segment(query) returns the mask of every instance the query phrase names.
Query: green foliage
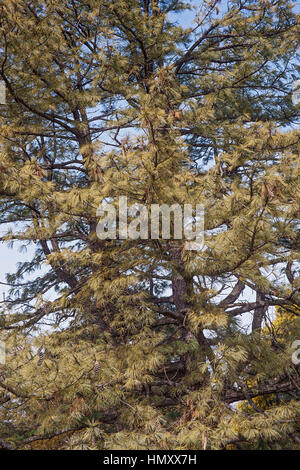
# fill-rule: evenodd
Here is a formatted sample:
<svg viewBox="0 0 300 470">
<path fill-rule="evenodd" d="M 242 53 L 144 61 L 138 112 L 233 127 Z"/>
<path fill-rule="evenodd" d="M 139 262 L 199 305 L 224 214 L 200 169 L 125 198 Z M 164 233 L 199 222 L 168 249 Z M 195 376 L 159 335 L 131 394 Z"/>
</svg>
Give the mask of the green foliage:
<svg viewBox="0 0 300 470">
<path fill-rule="evenodd" d="M 121 0 L 7 0 L 1 3 L 0 46 L 1 61 L 0 76 L 7 88 L 7 104 L 0 107 L 0 209 L 4 243 L 29 247 L 30 261 L 21 261 L 15 273 L 6 276 L 11 291 L 0 309 L 0 328 L 7 352 L 6 365 L 0 365 L 0 440 L 18 448 L 99 449 L 150 449 L 299 448 L 299 369 L 291 360 L 293 340 L 300 339 L 299 316 L 299 109 L 291 103 L 291 86 L 299 70 L 296 51 L 299 46 L 299 18 L 286 0 L 200 1 L 196 9 L 190 2 Z M 117 205 L 119 196 L 126 196 L 131 204 L 203 204 L 205 208 L 205 251 L 188 251 L 184 240 L 98 240 L 96 208 L 105 200 Z M 273 308 L 284 309 L 282 321 L 272 322 Z M 183 27 L 180 14 L 189 12 L 195 21 Z M 246 329 L 244 314 L 252 320 Z"/>
</svg>

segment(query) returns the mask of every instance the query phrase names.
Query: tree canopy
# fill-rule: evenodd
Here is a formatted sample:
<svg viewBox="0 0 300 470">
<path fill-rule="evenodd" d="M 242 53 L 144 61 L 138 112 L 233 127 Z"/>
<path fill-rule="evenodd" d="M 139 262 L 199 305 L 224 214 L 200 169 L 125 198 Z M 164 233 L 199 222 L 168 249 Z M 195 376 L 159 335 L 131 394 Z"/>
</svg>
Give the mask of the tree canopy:
<svg viewBox="0 0 300 470">
<path fill-rule="evenodd" d="M 0 329 L 6 344 L 6 363 L 0 366 L 0 448 L 26 448 L 42 443 L 62 449 L 162 449 L 287 448 L 299 448 L 299 368 L 292 360 L 292 343 L 300 338 L 299 309 L 299 107 L 291 100 L 292 84 L 299 76 L 299 17 L 288 0 L 202 0 L 197 3 L 168 0 L 7 0 L 0 2 L 0 77 L 6 88 L 6 105 L 0 105 L 0 206 L 3 244 L 28 247 L 30 259 L 21 260 L 16 271 L 7 275 L 9 294 L 1 304 Z M 185 239 L 133 239 L 100 240 L 97 236 L 97 208 L 104 200 L 116 204 L 120 196 L 127 196 L 129 204 L 203 204 L 205 211 L 205 248 L 200 251 L 186 250 Z M 279 328 L 274 321 L 274 310 L 284 312 Z M 272 406 L 259 405 L 272 396 Z"/>
</svg>

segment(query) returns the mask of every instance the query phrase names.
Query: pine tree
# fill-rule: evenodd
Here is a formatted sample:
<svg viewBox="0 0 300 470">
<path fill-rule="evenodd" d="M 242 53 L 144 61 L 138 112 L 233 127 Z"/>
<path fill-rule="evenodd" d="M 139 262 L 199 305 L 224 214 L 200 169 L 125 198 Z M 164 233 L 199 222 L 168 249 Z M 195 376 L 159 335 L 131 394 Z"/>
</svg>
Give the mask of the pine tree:
<svg viewBox="0 0 300 470">
<path fill-rule="evenodd" d="M 0 313 L 0 326 L 7 352 L 6 364 L 0 366 L 0 445 L 28 449 L 37 442 L 64 449 L 199 449 L 290 447 L 299 445 L 299 368 L 291 362 L 291 341 L 300 338 L 299 320 L 294 318 L 299 301 L 299 130 L 299 108 L 291 100 L 292 85 L 299 71 L 296 52 L 299 45 L 299 18 L 288 1 L 282 0 L 202 0 L 195 11 L 192 2 L 165 0 L 31 0 L 6 0 L 1 3 L 0 46 L 0 78 L 6 86 L 6 104 L 0 106 L 0 220 L 6 231 L 2 242 L 30 247 L 31 260 L 20 262 L 17 271 L 6 278 L 11 290 Z M 129 204 L 202 204 L 205 209 L 205 250 L 188 251 L 185 239 L 99 239 L 97 235 L 97 208 L 104 200 L 117 205 L 120 196 L 127 196 Z M 272 336 L 272 310 L 282 308 L 294 321 L 286 342 Z M 277 395 L 276 405 L 262 410 L 254 399 Z M 188 26 L 182 25 L 181 14 L 195 15 Z M 250 413 L 232 404 L 243 401 L 252 408 Z M 251 315 L 251 327 L 246 330 L 242 315 Z"/>
</svg>

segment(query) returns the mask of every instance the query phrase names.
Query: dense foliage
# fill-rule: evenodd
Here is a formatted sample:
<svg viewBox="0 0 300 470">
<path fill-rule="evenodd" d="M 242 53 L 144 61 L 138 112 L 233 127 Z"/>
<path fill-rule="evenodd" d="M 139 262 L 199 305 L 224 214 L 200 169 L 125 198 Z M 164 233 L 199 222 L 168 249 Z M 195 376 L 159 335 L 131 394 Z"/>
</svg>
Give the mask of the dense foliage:
<svg viewBox="0 0 300 470">
<path fill-rule="evenodd" d="M 0 3 L 0 79 L 5 82 L 7 102 L 0 107 L 0 205 L 4 244 L 27 246 L 32 258 L 21 261 L 16 272 L 7 276 L 10 293 L 1 305 L 0 328 L 7 352 L 6 363 L 0 366 L 0 444 L 3 448 L 116 449 L 150 449 L 299 448 L 299 367 L 292 362 L 293 342 L 300 339 L 299 308 L 299 106 L 291 101 L 292 84 L 298 77 L 299 19 L 288 0 L 203 0 L 193 3 L 169 0 L 5 0 Z M 128 204 L 203 204 L 205 208 L 205 250 L 187 251 L 184 239 L 133 239 L 101 240 L 97 237 L 97 208 L 102 201 L 118 202 L 119 196 L 128 196 Z M 282 320 L 273 321 L 275 309 Z"/>
</svg>

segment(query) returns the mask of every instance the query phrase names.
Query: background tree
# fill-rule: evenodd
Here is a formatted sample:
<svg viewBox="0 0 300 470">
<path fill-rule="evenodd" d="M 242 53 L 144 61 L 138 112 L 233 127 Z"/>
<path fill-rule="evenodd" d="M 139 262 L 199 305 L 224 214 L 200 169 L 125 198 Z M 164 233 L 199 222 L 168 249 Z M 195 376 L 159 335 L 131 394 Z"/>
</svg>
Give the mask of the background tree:
<svg viewBox="0 0 300 470">
<path fill-rule="evenodd" d="M 194 11 L 191 4 L 177 1 L 97 0 L 6 1 L 1 3 L 0 48 L 1 53 L 0 76 L 7 88 L 7 104 L 1 107 L 0 160 L 1 223 L 8 228 L 2 242 L 18 242 L 35 247 L 31 260 L 20 263 L 16 272 L 7 276 L 10 292 L 1 312 L 1 330 L 7 346 L 7 363 L 1 367 L 0 388 L 1 446 L 24 448 L 45 440 L 60 448 L 221 449 L 232 443 L 253 448 L 264 446 L 298 446 L 297 419 L 299 412 L 299 371 L 291 360 L 291 342 L 278 346 L 276 338 L 260 333 L 265 323 L 272 329 L 272 308 L 281 307 L 293 316 L 299 301 L 299 196 L 298 187 L 299 133 L 296 129 L 300 109 L 291 104 L 291 84 L 297 77 L 297 57 L 299 18 L 285 0 L 201 1 L 187 27 L 181 26 L 181 14 Z M 96 234 L 96 209 L 102 201 L 118 202 L 119 196 L 128 196 L 128 204 L 197 203 L 205 205 L 205 251 L 186 251 L 185 240 L 100 240 Z M 263 411 L 254 402 L 255 396 L 277 395 L 277 404 Z M 252 414 L 231 405 L 246 400 L 253 410 Z M 300 338 L 299 324 L 296 320 L 288 340 Z M 246 330 L 241 315 L 251 314 L 251 328 Z"/>
</svg>

